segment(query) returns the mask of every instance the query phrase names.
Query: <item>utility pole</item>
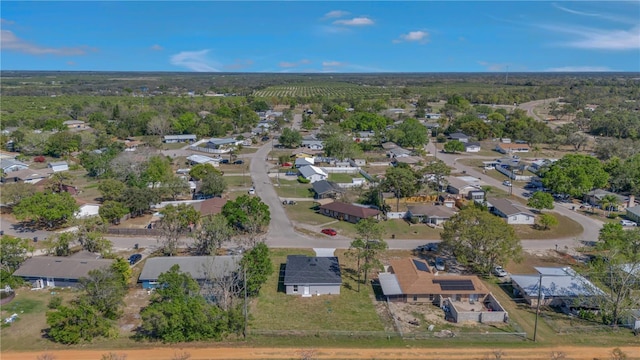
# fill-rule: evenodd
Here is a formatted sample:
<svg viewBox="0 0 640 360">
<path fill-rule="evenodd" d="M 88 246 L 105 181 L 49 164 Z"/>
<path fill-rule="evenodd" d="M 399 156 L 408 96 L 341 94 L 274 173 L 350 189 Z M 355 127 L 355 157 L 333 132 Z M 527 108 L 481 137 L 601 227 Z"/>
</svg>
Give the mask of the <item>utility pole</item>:
<svg viewBox="0 0 640 360">
<path fill-rule="evenodd" d="M 247 336 L 248 311 L 247 313 L 247 290 L 246 273 L 246 269 L 247 268 L 243 267 L 243 278 L 244 298 L 243 311 L 244 317 L 243 332 L 243 336 L 245 340 Z"/>
</svg>

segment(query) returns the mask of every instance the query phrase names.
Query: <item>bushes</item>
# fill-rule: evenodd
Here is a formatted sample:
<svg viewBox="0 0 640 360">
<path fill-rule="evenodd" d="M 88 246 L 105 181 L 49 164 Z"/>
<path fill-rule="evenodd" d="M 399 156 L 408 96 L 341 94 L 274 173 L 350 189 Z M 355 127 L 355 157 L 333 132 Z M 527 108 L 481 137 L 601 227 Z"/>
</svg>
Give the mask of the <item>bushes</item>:
<svg viewBox="0 0 640 360">
<path fill-rule="evenodd" d="M 310 180 L 305 178 L 300 175 L 299 175 L 297 179 L 299 183 L 303 183 L 304 184 L 310 183 Z"/>
<path fill-rule="evenodd" d="M 44 156 L 37 156 L 33 158 L 33 161 L 39 163 L 44 163 L 46 160 Z"/>
</svg>

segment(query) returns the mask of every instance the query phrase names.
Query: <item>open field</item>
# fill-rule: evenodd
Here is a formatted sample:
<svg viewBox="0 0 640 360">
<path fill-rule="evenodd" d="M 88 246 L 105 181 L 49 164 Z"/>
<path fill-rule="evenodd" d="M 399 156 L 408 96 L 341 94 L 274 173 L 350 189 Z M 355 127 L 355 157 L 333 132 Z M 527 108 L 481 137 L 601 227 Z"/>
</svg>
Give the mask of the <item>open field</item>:
<svg viewBox="0 0 640 360">
<path fill-rule="evenodd" d="M 313 197 L 313 192 L 309 190 L 312 188 L 311 184 L 306 184 L 300 183 L 296 180 L 286 180 L 280 179 L 279 182 L 279 186 L 274 187 L 278 196 L 285 198 L 309 198 L 311 201 Z M 278 182 L 275 178 L 271 180 L 277 185 Z"/>
<path fill-rule="evenodd" d="M 309 83 L 311 84 L 291 85 L 277 85 L 253 92 L 256 97 L 294 97 L 299 96 L 303 97 L 318 96 L 338 97 L 347 96 L 360 96 L 365 98 L 393 95 L 397 93 L 398 89 L 374 86 L 363 86 L 341 83 L 329 83 L 325 84 Z"/>
</svg>

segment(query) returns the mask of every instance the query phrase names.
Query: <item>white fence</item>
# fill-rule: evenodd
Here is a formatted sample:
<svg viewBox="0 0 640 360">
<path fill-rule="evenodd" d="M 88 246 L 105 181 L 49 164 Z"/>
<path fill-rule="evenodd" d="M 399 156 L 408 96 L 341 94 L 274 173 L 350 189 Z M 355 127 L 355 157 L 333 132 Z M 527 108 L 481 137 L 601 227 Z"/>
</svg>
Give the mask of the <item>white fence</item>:
<svg viewBox="0 0 640 360">
<path fill-rule="evenodd" d="M 190 146 L 189 149 L 193 151 L 197 151 L 201 152 L 217 154 L 222 154 L 229 153 L 231 149 L 213 149 L 204 147 L 196 146 Z"/>
<path fill-rule="evenodd" d="M 356 167 L 322 167 L 323 170 L 328 173 L 333 173 L 350 174 L 354 174 L 359 172 L 360 168 Z"/>
<path fill-rule="evenodd" d="M 407 212 L 406 211 L 404 212 L 387 212 L 386 215 L 387 219 L 404 219 L 406 216 Z"/>
<path fill-rule="evenodd" d="M 496 166 L 496 170 L 509 177 L 510 179 L 518 181 L 528 181 L 532 180 L 533 176 L 519 175 L 513 174 L 511 171 L 504 168 L 500 166 Z"/>
</svg>

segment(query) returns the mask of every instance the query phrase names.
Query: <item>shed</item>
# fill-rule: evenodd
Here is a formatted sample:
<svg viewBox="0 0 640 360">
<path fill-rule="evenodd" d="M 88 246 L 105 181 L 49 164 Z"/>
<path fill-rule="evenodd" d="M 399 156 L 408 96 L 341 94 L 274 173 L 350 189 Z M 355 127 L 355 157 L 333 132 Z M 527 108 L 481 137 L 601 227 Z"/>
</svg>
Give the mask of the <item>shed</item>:
<svg viewBox="0 0 640 360">
<path fill-rule="evenodd" d="M 67 171 L 69 170 L 69 166 L 67 162 L 65 161 L 61 161 L 57 162 L 50 162 L 48 165 L 49 169 L 50 167 L 54 173 L 57 172 Z"/>
</svg>

